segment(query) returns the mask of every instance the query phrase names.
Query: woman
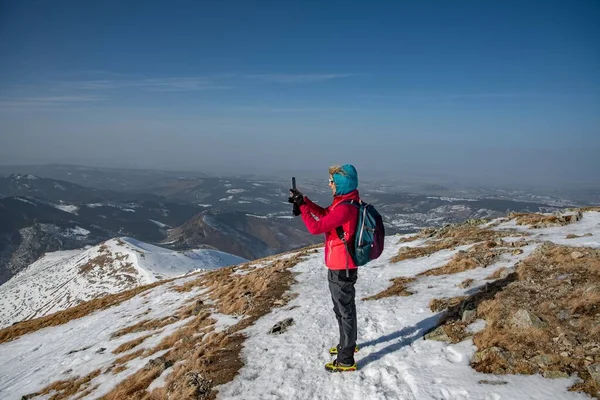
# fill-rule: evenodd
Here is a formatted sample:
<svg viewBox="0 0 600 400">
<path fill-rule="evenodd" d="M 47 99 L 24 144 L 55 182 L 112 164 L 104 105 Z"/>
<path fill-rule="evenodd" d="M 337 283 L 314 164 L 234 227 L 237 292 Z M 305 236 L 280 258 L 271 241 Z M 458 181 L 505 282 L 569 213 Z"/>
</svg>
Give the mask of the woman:
<svg viewBox="0 0 600 400">
<path fill-rule="evenodd" d="M 311 234 L 320 234 L 325 233 L 325 263 L 328 269 L 329 288 L 334 306 L 333 308 L 339 327 L 339 342 L 337 346 L 330 349 L 330 355 L 337 355 L 337 359 L 325 365 L 325 369 L 331 372 L 338 372 L 355 371 L 357 367 L 354 358 L 354 353 L 359 350 L 356 345 L 357 333 L 357 321 L 355 301 L 355 284 L 357 280 L 357 267 L 353 261 L 346 245 L 352 246 L 358 218 L 358 209 L 356 205 L 360 202 L 357 171 L 352 165 L 347 164 L 342 166 L 333 166 L 329 168 L 329 185 L 333 194 L 333 203 L 326 208 L 319 207 L 298 191 L 291 189 L 291 196 L 289 200 L 299 209 L 304 223 Z M 345 243 L 338 235 L 337 227 L 342 227 Z"/>
</svg>

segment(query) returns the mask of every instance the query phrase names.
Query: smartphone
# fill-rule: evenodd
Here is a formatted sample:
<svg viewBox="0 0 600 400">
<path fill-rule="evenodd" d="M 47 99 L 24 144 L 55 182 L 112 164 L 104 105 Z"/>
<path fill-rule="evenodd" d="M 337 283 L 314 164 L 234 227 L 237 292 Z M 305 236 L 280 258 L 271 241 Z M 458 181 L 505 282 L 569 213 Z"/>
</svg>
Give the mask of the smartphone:
<svg viewBox="0 0 600 400">
<path fill-rule="evenodd" d="M 296 181 L 295 177 L 290 178 L 292 179 L 292 189 L 295 190 L 296 190 Z"/>
</svg>

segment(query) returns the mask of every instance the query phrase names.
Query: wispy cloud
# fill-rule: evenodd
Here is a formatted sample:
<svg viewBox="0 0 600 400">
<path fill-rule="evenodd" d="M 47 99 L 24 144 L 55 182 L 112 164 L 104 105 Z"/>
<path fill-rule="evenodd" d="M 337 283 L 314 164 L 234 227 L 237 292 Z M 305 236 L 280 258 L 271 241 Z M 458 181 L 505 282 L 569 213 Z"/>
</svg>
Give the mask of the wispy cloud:
<svg viewBox="0 0 600 400">
<path fill-rule="evenodd" d="M 470 99 L 484 99 L 507 98 L 512 98 L 535 97 L 539 96 L 542 94 L 523 92 L 489 92 L 487 93 L 442 93 L 420 94 L 392 95 L 360 95 L 361 98 L 383 99 L 404 100 L 447 100 Z"/>
<path fill-rule="evenodd" d="M 0 98 L 0 107 L 5 108 L 58 106 L 67 104 L 99 102 L 117 98 L 125 93 L 160 92 L 197 92 L 233 89 L 248 86 L 251 81 L 267 84 L 306 84 L 353 77 L 359 75 L 346 73 L 312 74 L 279 74 L 275 73 L 261 74 L 248 74 L 236 73 L 205 76 L 171 77 L 144 77 L 127 74 L 112 73 L 105 71 L 75 71 L 70 75 L 62 73 L 51 80 L 47 80 L 41 83 L 14 85 L 8 88 L 11 95 Z"/>
<path fill-rule="evenodd" d="M 287 84 L 285 83 L 294 84 L 309 83 L 354 77 L 359 76 L 359 74 L 339 73 L 337 74 L 258 74 L 246 75 L 246 77 L 269 83 L 278 83 Z"/>
<path fill-rule="evenodd" d="M 153 91 L 170 91 L 174 92 L 195 91 L 199 91 L 231 88 L 231 86 L 218 83 L 208 78 L 196 77 L 176 78 L 147 78 L 131 80 L 89 80 L 57 81 L 49 82 L 49 88 L 52 90 L 88 90 L 90 91 L 103 90 L 135 89 Z"/>
<path fill-rule="evenodd" d="M 105 100 L 105 96 L 85 95 L 61 95 L 57 96 L 22 97 L 6 98 L 0 98 L 0 107 L 5 108 L 37 107 L 49 107 L 67 105 L 71 105 L 79 103 L 86 103 L 97 102 Z"/>
<path fill-rule="evenodd" d="M 190 78 L 173 78 L 151 79 L 146 79 L 134 83 L 139 87 L 154 91 L 200 91 L 209 90 L 230 89 L 232 86 L 222 84 L 218 84 L 207 78 L 196 78 L 192 77 Z"/>
<path fill-rule="evenodd" d="M 361 108 L 337 107 L 281 107 L 259 106 L 236 106 L 229 109 L 235 111 L 255 113 L 271 113 L 275 114 L 286 113 L 319 113 L 342 112 L 361 112 L 365 110 Z"/>
</svg>

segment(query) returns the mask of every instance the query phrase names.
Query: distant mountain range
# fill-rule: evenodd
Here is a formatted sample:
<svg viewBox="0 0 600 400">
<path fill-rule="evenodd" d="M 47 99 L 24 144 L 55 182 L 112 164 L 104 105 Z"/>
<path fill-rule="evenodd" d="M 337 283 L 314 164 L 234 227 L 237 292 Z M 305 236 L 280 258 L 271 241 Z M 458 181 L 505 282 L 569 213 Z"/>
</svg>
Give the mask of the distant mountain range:
<svg viewBox="0 0 600 400">
<path fill-rule="evenodd" d="M 249 259 L 275 254 L 321 241 L 323 236 L 309 235 L 299 218 L 292 218 L 287 196 L 288 182 L 230 177 L 210 177 L 203 174 L 136 170 L 124 170 L 54 165 L 56 166 L 0 167 L 0 174 L 8 175 L 0 178 L 0 285 L 48 252 L 77 249 L 120 236 L 126 236 L 180 250 L 199 248 L 217 249 Z M 390 185 L 366 182 L 361 184 L 361 196 L 365 201 L 373 203 L 383 216 L 388 234 L 414 232 L 422 228 L 441 226 L 474 218 L 496 218 L 511 211 L 528 212 L 551 211 L 564 202 L 559 199 L 545 202 L 511 200 L 508 193 L 503 193 L 502 198 L 487 198 L 480 190 L 478 197 L 406 193 Z M 299 188 L 317 203 L 327 205 L 332 199 L 324 180 L 299 180 Z M 448 192 L 448 188 L 439 186 L 427 189 Z M 531 198 L 521 192 L 516 198 Z M 33 171 L 50 177 L 38 177 Z"/>
<path fill-rule="evenodd" d="M 322 235 L 309 235 L 300 219 L 289 216 L 270 217 L 228 210 L 210 209 L 197 215 L 182 225 L 169 231 L 168 236 L 162 244 L 177 249 L 193 248 L 206 245 L 250 259 L 263 257 L 288 250 L 323 241 Z"/>
<path fill-rule="evenodd" d="M 228 251 L 244 258 L 254 258 L 267 255 L 312 243 L 319 239 L 302 230 L 301 221 L 278 218 L 290 215 L 290 205 L 286 203 L 269 218 L 256 218 L 247 216 L 248 212 L 235 211 L 214 207 L 210 204 L 200 204 L 162 197 L 155 194 L 125 193 L 91 188 L 67 182 L 27 175 L 13 174 L 0 180 L 0 285 L 47 252 L 76 249 L 118 236 L 128 236 L 152 243 L 164 242 L 171 228 L 182 227 L 168 237 L 178 238 L 172 246 L 182 250 L 203 247 Z M 221 220 L 221 230 L 238 232 L 229 237 L 218 229 L 210 230 L 210 234 L 199 239 L 203 234 L 190 232 L 189 225 L 184 224 L 207 209 L 216 216 L 226 214 L 230 217 Z M 242 203 L 250 210 L 267 208 L 282 201 L 259 198 Z M 244 192 L 231 190 L 224 182 L 221 189 L 225 195 L 229 189 L 237 196 Z M 235 223 L 235 220 L 244 221 L 250 218 L 254 223 Z M 227 203 L 216 201 L 217 205 Z"/>
</svg>

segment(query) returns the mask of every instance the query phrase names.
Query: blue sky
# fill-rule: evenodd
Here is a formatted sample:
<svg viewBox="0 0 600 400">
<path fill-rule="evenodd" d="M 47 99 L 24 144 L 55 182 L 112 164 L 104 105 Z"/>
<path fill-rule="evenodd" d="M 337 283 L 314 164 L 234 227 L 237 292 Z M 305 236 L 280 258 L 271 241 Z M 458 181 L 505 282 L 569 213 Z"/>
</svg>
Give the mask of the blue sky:
<svg viewBox="0 0 600 400">
<path fill-rule="evenodd" d="M 408 177 L 427 173 L 444 179 L 519 182 L 593 180 L 600 165 L 600 37 L 600 1 L 505 1 L 501 2 L 463 1 L 380 2 L 244 1 L 0 1 L 0 157 L 3 163 L 72 162 L 85 164 L 221 171 L 324 170 L 331 163 L 353 162 L 362 170 Z"/>
</svg>

